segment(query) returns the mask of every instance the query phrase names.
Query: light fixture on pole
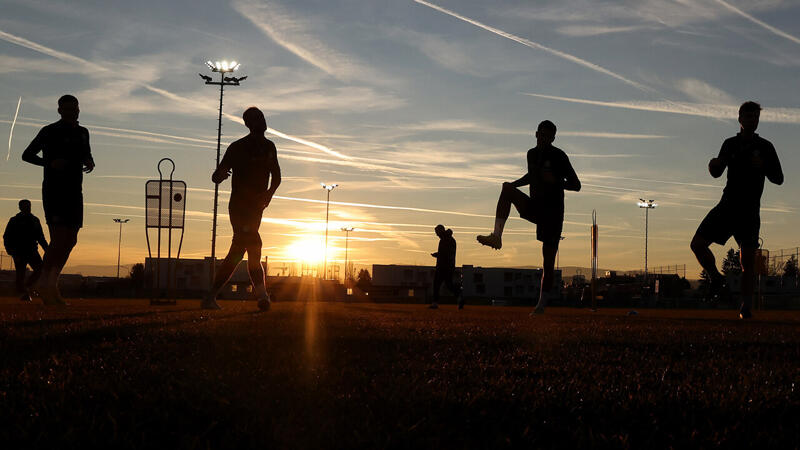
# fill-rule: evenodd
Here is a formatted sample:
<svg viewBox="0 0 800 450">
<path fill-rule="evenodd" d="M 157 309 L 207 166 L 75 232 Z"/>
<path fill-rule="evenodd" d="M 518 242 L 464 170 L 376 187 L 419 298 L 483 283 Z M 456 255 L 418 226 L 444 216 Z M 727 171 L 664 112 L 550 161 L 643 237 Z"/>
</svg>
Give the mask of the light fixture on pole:
<svg viewBox="0 0 800 450">
<path fill-rule="evenodd" d="M 648 268 L 648 237 L 649 215 L 649 210 L 655 208 L 659 205 L 653 201 L 655 200 L 647 200 L 640 198 L 638 203 L 637 203 L 639 207 L 645 209 L 645 216 L 646 220 L 645 227 L 645 256 L 644 277 L 644 281 L 647 282 Z"/>
<path fill-rule="evenodd" d="M 119 224 L 118 252 L 117 271 L 117 277 L 119 280 L 120 274 L 121 247 L 122 225 L 129 222 L 131 220 L 127 218 L 113 218 L 114 222 Z"/>
<path fill-rule="evenodd" d="M 226 74 L 231 73 L 239 69 L 240 64 L 235 61 L 228 62 L 227 60 L 213 62 L 207 60 L 206 64 L 211 71 L 220 74 L 220 81 L 214 82 L 210 76 L 198 74 L 204 80 L 206 85 L 217 85 L 220 87 L 218 125 L 218 135 L 216 153 L 216 159 L 215 170 L 219 165 L 220 160 L 221 138 L 222 114 L 223 110 L 223 95 L 225 86 L 239 86 L 241 81 L 245 80 L 248 76 L 238 77 L 227 77 Z M 214 199 L 212 225 L 211 266 L 211 282 L 213 282 L 215 267 L 215 253 L 217 229 L 218 195 L 218 184 L 214 184 Z"/>
<path fill-rule="evenodd" d="M 340 229 L 346 233 L 346 252 L 345 256 L 344 275 L 344 283 L 347 287 L 348 277 L 348 247 L 349 233 L 355 230 L 353 227 L 343 227 Z"/>
<path fill-rule="evenodd" d="M 322 276 L 324 280 L 327 275 L 327 250 L 328 228 L 329 213 L 330 195 L 331 191 L 336 188 L 339 184 L 334 184 L 328 185 L 324 183 L 321 183 L 322 188 L 327 191 L 326 210 L 325 236 L 325 245 Z"/>
</svg>

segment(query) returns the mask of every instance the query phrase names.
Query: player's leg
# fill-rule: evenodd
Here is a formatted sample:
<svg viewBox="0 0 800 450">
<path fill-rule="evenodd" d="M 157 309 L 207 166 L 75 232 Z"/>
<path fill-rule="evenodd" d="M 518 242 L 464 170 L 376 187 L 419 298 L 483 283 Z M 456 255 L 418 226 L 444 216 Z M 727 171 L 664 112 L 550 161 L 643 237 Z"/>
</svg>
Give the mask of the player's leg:
<svg viewBox="0 0 800 450">
<path fill-rule="evenodd" d="M 690 244 L 690 247 L 700 265 L 712 279 L 722 276 L 719 271 L 716 265 L 715 257 L 710 249 L 711 241 L 696 233 L 693 238 Z"/>
<path fill-rule="evenodd" d="M 741 294 L 740 317 L 746 319 L 752 317 L 752 305 L 755 280 L 756 280 L 755 267 L 755 263 L 756 247 L 744 246 L 740 248 L 740 263 L 742 268 L 741 281 Z"/>
<path fill-rule="evenodd" d="M 434 309 L 438 308 L 438 304 L 440 296 L 440 292 L 441 286 L 444 281 L 442 270 L 438 266 L 435 271 L 433 283 L 433 300 L 429 307 L 429 308 Z"/>
<path fill-rule="evenodd" d="M 26 290 L 29 294 L 31 288 L 36 285 L 41 275 L 42 267 L 43 262 L 41 257 L 37 251 L 33 251 L 29 258 L 27 262 L 30 266 L 32 270 L 32 274 L 25 284 Z"/>
<path fill-rule="evenodd" d="M 529 209 L 530 197 L 509 183 L 503 183 L 501 191 L 496 208 L 496 212 L 494 229 L 491 234 L 483 236 L 478 236 L 478 240 L 481 244 L 489 246 L 499 250 L 502 246 L 502 236 L 505 224 L 510 214 L 512 204 L 522 216 L 527 215 Z"/>
<path fill-rule="evenodd" d="M 216 271 L 212 286 L 209 292 L 200 305 L 204 309 L 220 309 L 216 299 L 222 289 L 227 283 L 236 268 L 243 258 L 245 252 L 245 248 L 242 244 L 238 242 L 236 231 L 234 231 L 234 236 L 228 253 Z"/>
<path fill-rule="evenodd" d="M 58 279 L 61 272 L 69 257 L 69 256 L 77 241 L 78 228 L 76 227 L 55 224 L 49 226 L 50 235 L 51 241 L 45 254 L 42 266 L 42 274 L 37 287 L 44 303 L 50 305 L 66 305 L 60 294 L 58 287 Z"/>
<path fill-rule="evenodd" d="M 536 313 L 543 313 L 547 302 L 547 298 L 553 286 L 554 278 L 554 269 L 556 256 L 558 251 L 559 241 L 555 240 L 554 242 L 543 242 L 542 246 L 543 264 L 542 279 L 541 277 L 539 299 L 534 311 Z"/>
<path fill-rule="evenodd" d="M 248 271 L 258 302 L 259 309 L 263 311 L 269 310 L 271 305 L 271 300 L 266 290 L 265 281 L 265 274 L 260 261 L 261 256 L 262 242 L 259 234 L 256 232 L 248 236 L 247 252 L 248 258 Z"/>
<path fill-rule="evenodd" d="M 25 278 L 27 266 L 27 259 L 22 255 L 16 254 L 12 256 L 15 268 L 15 286 L 17 293 L 22 301 L 31 301 L 25 286 Z"/>
<path fill-rule="evenodd" d="M 444 283 L 447 288 L 451 292 L 455 295 L 457 301 L 458 309 L 463 309 L 464 305 L 462 295 L 462 291 L 460 283 L 455 280 L 455 271 L 451 270 L 444 276 Z"/>
</svg>

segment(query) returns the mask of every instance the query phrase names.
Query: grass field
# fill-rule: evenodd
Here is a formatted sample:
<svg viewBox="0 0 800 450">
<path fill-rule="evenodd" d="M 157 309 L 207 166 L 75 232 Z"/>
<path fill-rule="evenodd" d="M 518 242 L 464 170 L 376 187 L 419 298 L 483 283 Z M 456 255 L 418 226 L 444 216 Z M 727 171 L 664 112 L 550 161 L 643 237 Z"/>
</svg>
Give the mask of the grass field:
<svg viewBox="0 0 800 450">
<path fill-rule="evenodd" d="M 150 307 L 145 300 L 72 300 L 69 309 L 51 309 L 3 298 L 0 302 L 0 442 L 14 444 L 3 448 L 66 448 L 104 445 L 118 448 L 360 448 L 659 447 L 759 446 L 765 448 L 797 448 L 800 442 L 800 312 L 760 312 L 752 322 L 736 321 L 734 311 L 639 310 L 639 316 L 627 316 L 625 310 L 598 311 L 552 308 L 545 316 L 529 317 L 527 308 L 469 307 L 460 313 L 448 304 L 435 312 L 418 305 L 277 303 L 269 313 L 257 313 L 255 302 L 222 301 L 223 311 L 198 311 L 199 302 L 181 301 L 175 306 Z"/>
</svg>

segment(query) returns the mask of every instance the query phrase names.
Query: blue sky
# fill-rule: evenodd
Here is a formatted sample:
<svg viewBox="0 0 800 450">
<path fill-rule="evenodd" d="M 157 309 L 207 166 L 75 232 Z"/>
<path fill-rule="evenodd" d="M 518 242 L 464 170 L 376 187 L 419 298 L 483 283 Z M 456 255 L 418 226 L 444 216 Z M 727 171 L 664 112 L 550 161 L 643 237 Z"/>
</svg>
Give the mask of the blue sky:
<svg viewBox="0 0 800 450">
<path fill-rule="evenodd" d="M 431 230 L 438 222 L 453 228 L 459 244 L 458 265 L 538 265 L 542 258 L 530 224 L 512 219 L 500 253 L 478 246 L 473 236 L 490 229 L 500 183 L 518 178 L 525 172 L 525 151 L 534 145 L 533 130 L 539 121 L 550 118 L 560 129 L 555 144 L 567 152 L 585 187 L 580 193 L 568 193 L 561 265 L 588 265 L 588 228 L 593 208 L 599 213 L 601 266 L 634 269 L 642 266 L 644 216 L 635 203 L 639 197 L 655 198 L 660 205 L 650 216 L 650 265 L 688 264 L 690 276 L 699 270 L 687 245 L 701 219 L 719 198 L 724 179 L 711 179 L 705 167 L 725 138 L 737 133 L 736 108 L 745 99 L 759 100 L 765 108 L 759 133 L 775 144 L 787 175 L 784 186 L 767 185 L 762 202 L 762 236 L 768 249 L 800 246 L 795 234 L 799 188 L 791 174 L 799 162 L 793 147 L 800 127 L 800 100 L 796 75 L 800 61 L 800 2 L 699 0 L 483 2 L 479 1 L 261 1 L 257 0 L 152 2 L 0 0 L 0 81 L 0 129 L 10 130 L 20 96 L 22 101 L 11 141 L 9 161 L 2 159 L 0 217 L 13 216 L 18 198 L 39 199 L 40 169 L 22 163 L 18 156 L 42 125 L 57 119 L 55 102 L 62 93 L 73 93 L 81 100 L 81 122 L 90 129 L 97 170 L 85 178 L 86 223 L 71 264 L 115 264 L 117 229 L 111 217 L 131 217 L 123 242 L 123 264 L 144 258 L 143 182 L 157 175 L 155 163 L 165 155 L 177 161 L 176 176 L 190 185 L 184 256 L 198 257 L 209 253 L 217 92 L 197 77 L 207 59 L 237 59 L 246 82 L 225 92 L 224 143 L 247 133 L 238 117 L 251 104 L 263 109 L 274 132 L 285 180 L 261 227 L 265 251 L 273 261 L 290 260 L 314 246 L 324 230 L 324 194 L 319 182 L 338 183 L 331 212 L 331 254 L 336 261 L 344 258 L 341 226 L 357 227 L 350 240 L 351 258 L 360 263 L 429 263 L 437 241 Z M 232 232 L 222 216 L 218 252 L 224 254 Z"/>
</svg>

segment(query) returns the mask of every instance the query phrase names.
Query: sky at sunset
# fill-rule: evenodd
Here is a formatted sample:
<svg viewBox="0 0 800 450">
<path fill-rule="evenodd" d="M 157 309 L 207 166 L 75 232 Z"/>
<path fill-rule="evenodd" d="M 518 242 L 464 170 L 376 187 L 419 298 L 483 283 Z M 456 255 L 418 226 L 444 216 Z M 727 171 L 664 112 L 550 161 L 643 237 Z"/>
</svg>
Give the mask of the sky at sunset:
<svg viewBox="0 0 800 450">
<path fill-rule="evenodd" d="M 649 265 L 687 264 L 690 279 L 700 272 L 688 245 L 700 221 L 720 197 L 725 178 L 712 179 L 706 167 L 724 140 L 737 132 L 736 112 L 741 101 L 756 100 L 764 106 L 758 133 L 775 144 L 787 179 L 782 187 L 767 183 L 762 200 L 762 236 L 766 249 L 798 247 L 800 186 L 792 175 L 800 160 L 796 147 L 800 133 L 800 2 L 775 0 L 501 1 L 344 0 L 102 1 L 0 0 L 0 134 L 9 158 L 0 157 L 0 215 L 3 221 L 17 212 L 17 199 L 31 198 L 34 212 L 44 221 L 40 200 L 41 169 L 20 161 L 21 153 L 43 125 L 57 120 L 56 100 L 68 92 L 81 100 L 81 124 L 89 128 L 96 169 L 84 178 L 85 224 L 69 265 L 116 265 L 118 228 L 111 218 L 130 217 L 123 233 L 122 264 L 141 262 L 147 253 L 144 228 L 144 182 L 157 176 L 156 163 L 164 156 L 176 161 L 175 177 L 188 183 L 186 228 L 182 256 L 195 258 L 209 255 L 217 117 L 218 89 L 204 85 L 197 72 L 210 75 L 205 60 L 237 60 L 243 85 L 226 89 L 223 125 L 223 146 L 248 133 L 239 117 L 252 104 L 264 110 L 285 179 L 264 217 L 261 233 L 272 271 L 284 261 L 317 256 L 325 226 L 325 193 L 319 182 L 340 184 L 331 194 L 329 252 L 332 261 L 344 260 L 344 226 L 356 227 L 349 240 L 350 258 L 358 264 L 432 264 L 437 241 L 432 228 L 440 222 L 453 230 L 459 246 L 457 265 L 520 266 L 541 264 L 540 242 L 535 241 L 534 226 L 520 219 L 509 220 L 501 252 L 478 245 L 474 235 L 490 231 L 500 183 L 517 179 L 526 172 L 525 152 L 536 143 L 532 133 L 539 122 L 549 118 L 559 127 L 555 145 L 566 151 L 584 186 L 580 192 L 568 192 L 560 265 L 588 266 L 591 212 L 596 209 L 600 228 L 600 266 L 635 270 L 643 265 L 644 212 L 635 205 L 640 196 L 660 203 L 650 214 Z M 225 255 L 232 232 L 226 215 L 221 216 L 217 255 Z M 229 181 L 222 184 L 220 211 L 226 213 Z"/>
</svg>

